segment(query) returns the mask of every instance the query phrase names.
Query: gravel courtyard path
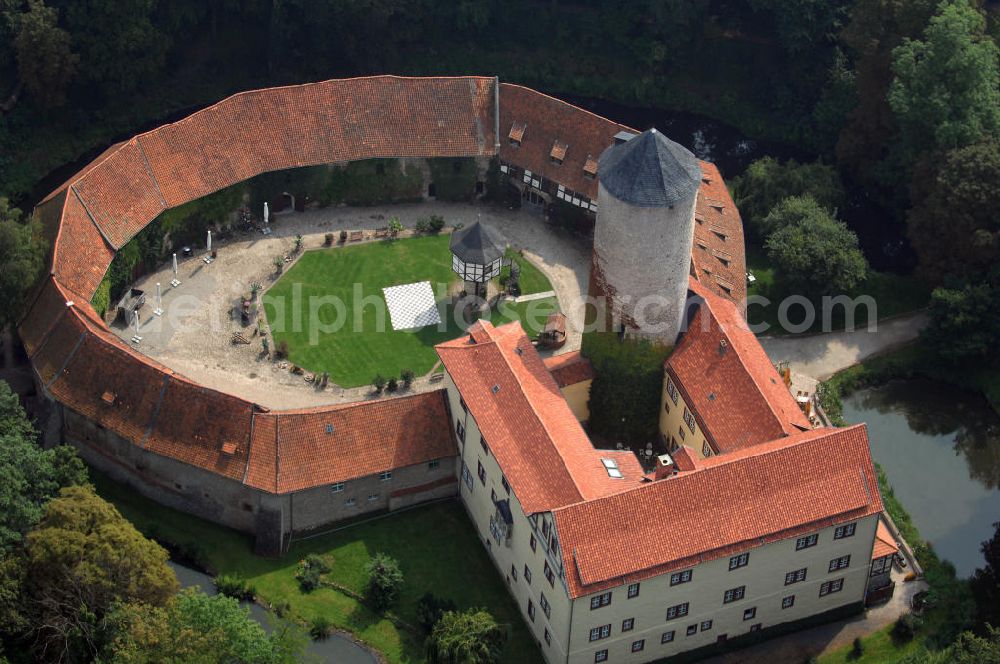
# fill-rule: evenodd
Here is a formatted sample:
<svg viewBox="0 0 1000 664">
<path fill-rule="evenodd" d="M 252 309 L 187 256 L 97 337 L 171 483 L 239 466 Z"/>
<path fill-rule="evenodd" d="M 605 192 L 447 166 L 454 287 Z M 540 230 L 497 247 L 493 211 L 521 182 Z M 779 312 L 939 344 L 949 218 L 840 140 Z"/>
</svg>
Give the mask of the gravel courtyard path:
<svg viewBox="0 0 1000 664">
<path fill-rule="evenodd" d="M 203 385 L 245 398 L 268 408 L 283 409 L 356 401 L 373 398 L 368 387 L 345 389 L 333 386 L 321 391 L 265 356 L 253 326 L 245 328 L 229 314 L 253 281 L 267 288 L 275 281 L 274 257 L 291 253 L 297 233 L 303 235 L 305 250 L 321 247 L 326 233 L 338 234 L 342 230 L 371 230 L 386 226 L 389 217 L 397 216 L 405 227 L 412 228 L 418 220 L 436 214 L 444 218 L 448 226 L 471 223 L 479 219 L 495 228 L 547 276 L 567 317 L 567 342 L 557 353 L 579 349 L 583 319 L 581 294 L 586 292 L 589 267 L 589 242 L 546 224 L 534 209 L 508 210 L 480 205 L 430 202 L 415 204 L 353 208 L 330 208 L 272 216 L 274 233 L 267 237 L 255 234 L 213 244 L 219 256 L 212 264 L 203 263 L 204 248 L 196 248 L 194 257 L 179 260 L 179 287 L 171 289 L 172 269 L 169 262 L 134 284 L 147 292 L 147 306 L 141 311 L 139 351 Z M 412 391 L 436 390 L 440 385 L 424 377 L 417 380 Z M 161 283 L 163 317 L 154 316 L 156 282 Z M 135 333 L 133 327 L 116 324 L 111 328 L 128 342 Z M 237 331 L 244 333 L 252 343 L 233 345 L 230 337 Z"/>
<path fill-rule="evenodd" d="M 759 337 L 759 341 L 773 362 L 789 362 L 792 372 L 805 375 L 817 380 L 825 380 L 835 373 L 860 362 L 867 358 L 914 340 L 928 321 L 927 314 L 922 311 L 879 322 L 874 330 L 862 329 L 804 336 Z"/>
</svg>

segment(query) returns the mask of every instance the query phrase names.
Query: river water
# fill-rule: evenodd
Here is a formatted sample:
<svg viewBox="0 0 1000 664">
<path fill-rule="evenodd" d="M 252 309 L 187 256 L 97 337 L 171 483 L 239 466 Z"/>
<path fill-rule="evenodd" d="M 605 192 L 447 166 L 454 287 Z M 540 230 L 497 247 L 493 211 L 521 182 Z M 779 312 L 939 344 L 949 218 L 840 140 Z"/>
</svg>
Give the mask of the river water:
<svg viewBox="0 0 1000 664">
<path fill-rule="evenodd" d="M 335 634 L 322 641 L 310 640 L 306 648 L 308 661 L 329 664 L 376 664 L 377 660 L 372 654 L 345 637 Z M 169 564 L 174 571 L 182 587 L 198 587 L 207 594 L 214 596 L 217 592 L 211 578 L 205 574 L 171 561 Z M 243 605 L 249 608 L 253 617 L 262 624 L 266 631 L 270 631 L 271 625 L 269 611 L 254 603 L 244 602 Z"/>
<path fill-rule="evenodd" d="M 844 416 L 850 423 L 867 422 L 873 457 L 885 471 L 896 495 L 910 514 L 922 537 L 931 543 L 938 554 L 955 564 L 959 576 L 966 577 L 984 563 L 979 544 L 993 535 L 993 522 L 1000 520 L 1000 417 L 981 396 L 928 380 L 891 381 L 883 386 L 859 391 L 844 400 Z"/>
</svg>

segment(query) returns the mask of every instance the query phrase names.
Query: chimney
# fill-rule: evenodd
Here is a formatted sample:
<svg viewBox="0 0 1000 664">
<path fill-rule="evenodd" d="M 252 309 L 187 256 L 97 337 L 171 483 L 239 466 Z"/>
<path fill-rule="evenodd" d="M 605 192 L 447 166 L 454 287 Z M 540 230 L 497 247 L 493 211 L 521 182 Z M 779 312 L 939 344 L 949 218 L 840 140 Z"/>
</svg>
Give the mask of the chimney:
<svg viewBox="0 0 1000 664">
<path fill-rule="evenodd" d="M 719 355 L 724 356 L 727 350 L 728 346 L 726 339 L 722 339 L 719 343 Z"/>
<path fill-rule="evenodd" d="M 672 459 L 669 454 L 662 454 L 657 457 L 656 467 L 654 477 L 656 481 L 657 481 L 667 478 L 677 473 L 677 469 Z"/>
</svg>

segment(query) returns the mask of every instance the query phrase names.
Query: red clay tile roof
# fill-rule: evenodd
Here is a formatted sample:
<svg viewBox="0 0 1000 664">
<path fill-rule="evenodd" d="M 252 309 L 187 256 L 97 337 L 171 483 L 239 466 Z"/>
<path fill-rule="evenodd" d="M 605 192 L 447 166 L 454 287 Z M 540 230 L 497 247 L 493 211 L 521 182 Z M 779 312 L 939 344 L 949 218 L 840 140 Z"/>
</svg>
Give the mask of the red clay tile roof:
<svg viewBox="0 0 1000 664">
<path fill-rule="evenodd" d="M 60 283 L 89 301 L 101 282 L 115 254 L 114 249 L 108 245 L 100 231 L 87 213 L 78 196 L 71 188 L 66 197 L 60 227 L 53 248 L 53 270 Z"/>
<path fill-rule="evenodd" d="M 325 484 L 346 481 L 459 454 L 447 412 L 444 389 L 418 395 L 320 408 L 255 414 L 247 484 L 276 493 L 287 493 Z"/>
<path fill-rule="evenodd" d="M 594 369 L 589 360 L 578 351 L 548 357 L 542 361 L 560 388 L 594 379 Z"/>
<path fill-rule="evenodd" d="M 618 124 L 580 108 L 531 89 L 511 84 L 500 84 L 500 126 L 520 129 L 520 145 L 514 148 L 508 140 L 500 143 L 501 160 L 529 170 L 595 201 L 598 194 L 598 180 L 584 175 L 597 173 L 597 159 L 604 150 L 613 144 L 613 136 L 622 131 L 639 133 L 634 129 Z M 696 203 L 696 237 L 703 240 L 709 251 L 718 250 L 732 256 L 728 267 L 712 256 L 705 256 L 696 245 L 692 247 L 692 259 L 695 265 L 697 278 L 714 292 L 742 304 L 746 296 L 745 259 L 742 221 L 716 165 L 701 160 L 702 178 Z M 564 162 L 560 165 L 551 162 L 557 144 L 566 145 Z M 723 279 L 721 284 L 715 279 L 703 279 L 702 268 L 708 268 Z M 722 238 L 709 231 L 709 227 L 719 228 L 727 238 Z"/>
<path fill-rule="evenodd" d="M 877 527 L 872 556 L 872 560 L 898 553 L 899 549 L 898 545 L 888 528 L 880 518 L 880 520 Z"/>
<path fill-rule="evenodd" d="M 665 366 L 713 447 L 719 452 L 727 452 L 795 433 L 811 426 L 752 332 L 748 328 L 735 304 L 708 291 L 702 286 L 692 281 L 689 287 L 702 301 L 676 348 L 667 360 Z"/>
<path fill-rule="evenodd" d="M 629 489 L 642 478 L 642 470 L 633 454 L 598 450 L 593 447 L 519 323 L 512 323 L 496 328 L 482 321 L 473 325 L 469 335 L 437 346 L 438 353 L 526 513 L 531 514 Z M 601 458 L 614 458 L 625 478 L 612 480 L 601 462 Z"/>
<path fill-rule="evenodd" d="M 624 583 L 629 583 L 796 535 L 800 533 L 878 513 L 883 508 L 864 424 L 842 429 L 820 429 L 773 441 L 757 448 L 701 461 L 697 469 L 603 498 L 556 509 L 554 514 L 564 559 L 570 596 L 577 597 Z M 664 534 L 664 524 L 669 524 L 669 534 Z"/>
</svg>

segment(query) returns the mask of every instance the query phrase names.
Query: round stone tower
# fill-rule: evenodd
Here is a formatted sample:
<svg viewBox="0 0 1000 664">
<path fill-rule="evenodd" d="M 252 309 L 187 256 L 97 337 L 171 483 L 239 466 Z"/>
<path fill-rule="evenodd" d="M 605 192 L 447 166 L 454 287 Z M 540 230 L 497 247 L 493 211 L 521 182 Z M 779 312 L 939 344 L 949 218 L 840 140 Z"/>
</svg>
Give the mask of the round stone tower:
<svg viewBox="0 0 1000 664">
<path fill-rule="evenodd" d="M 692 153 L 653 128 L 609 148 L 599 158 L 598 206 L 591 271 L 592 296 L 605 296 L 609 315 L 618 329 L 634 335 L 651 337 L 667 344 L 674 344 L 680 331 L 690 269 L 696 199 L 701 177 L 700 165 Z"/>
</svg>

